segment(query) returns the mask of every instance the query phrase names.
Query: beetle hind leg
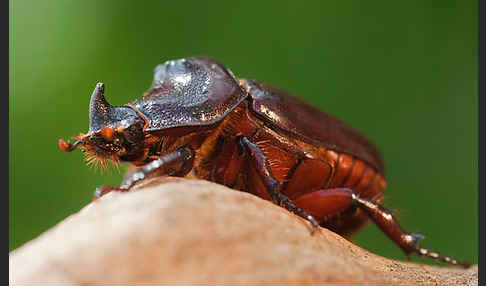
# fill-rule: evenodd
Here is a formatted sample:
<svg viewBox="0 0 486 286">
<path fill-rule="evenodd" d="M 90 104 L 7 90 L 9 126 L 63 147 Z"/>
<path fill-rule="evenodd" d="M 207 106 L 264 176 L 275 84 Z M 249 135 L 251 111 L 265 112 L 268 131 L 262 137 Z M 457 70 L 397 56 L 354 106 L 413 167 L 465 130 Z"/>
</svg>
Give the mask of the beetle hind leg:
<svg viewBox="0 0 486 286">
<path fill-rule="evenodd" d="M 359 208 L 365 211 L 375 224 L 393 241 L 405 252 L 407 256 L 413 253 L 424 256 L 450 264 L 454 265 L 458 265 L 466 268 L 470 267 L 470 263 L 456 260 L 441 254 L 422 247 L 418 246 L 418 242 L 423 239 L 423 235 L 419 234 L 405 232 L 400 226 L 390 210 L 388 210 L 374 201 L 359 197 L 358 195 L 352 192 L 353 202 L 357 204 Z"/>
<path fill-rule="evenodd" d="M 449 264 L 462 266 L 466 268 L 471 265 L 466 262 L 461 262 L 425 248 L 418 246 L 418 242 L 424 237 L 421 234 L 409 233 L 403 230 L 396 219 L 391 212 L 373 200 L 362 198 L 352 190 L 347 188 L 336 188 L 332 189 L 318 190 L 301 196 L 295 199 L 296 204 L 303 207 L 310 213 L 316 217 L 323 218 L 334 215 L 354 206 L 364 211 L 371 220 L 396 244 L 404 251 L 407 256 L 413 253 L 423 256 L 442 261 Z"/>
</svg>

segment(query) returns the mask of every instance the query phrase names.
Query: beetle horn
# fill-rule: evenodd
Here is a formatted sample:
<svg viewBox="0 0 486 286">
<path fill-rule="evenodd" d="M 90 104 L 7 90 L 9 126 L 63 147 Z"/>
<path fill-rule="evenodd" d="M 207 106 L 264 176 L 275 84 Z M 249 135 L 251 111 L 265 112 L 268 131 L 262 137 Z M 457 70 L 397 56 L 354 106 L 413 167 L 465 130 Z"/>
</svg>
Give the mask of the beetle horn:
<svg viewBox="0 0 486 286">
<path fill-rule="evenodd" d="M 89 132 L 100 130 L 104 126 L 110 125 L 114 120 L 114 116 L 117 112 L 117 107 L 114 107 L 107 102 L 104 95 L 105 88 L 104 83 L 99 82 L 96 86 L 93 92 L 90 100 L 89 115 Z"/>
<path fill-rule="evenodd" d="M 141 120 L 135 111 L 131 108 L 124 106 L 111 106 L 106 100 L 104 96 L 104 83 L 98 83 L 93 91 L 90 102 L 89 113 L 89 133 L 100 131 L 104 127 L 113 127 L 119 126 L 126 127 L 133 123 L 134 121 Z"/>
<path fill-rule="evenodd" d="M 112 107 L 106 100 L 104 96 L 104 83 L 99 83 L 98 82 L 92 94 L 90 102 L 90 112 L 92 112 L 94 107 L 96 109 L 99 108 L 110 108 Z"/>
<path fill-rule="evenodd" d="M 90 131 L 96 130 L 102 122 L 106 123 L 105 119 L 107 119 L 112 108 L 113 108 L 106 100 L 104 96 L 104 83 L 97 83 L 97 84 L 92 94 L 90 102 L 89 113 L 89 127 Z"/>
</svg>

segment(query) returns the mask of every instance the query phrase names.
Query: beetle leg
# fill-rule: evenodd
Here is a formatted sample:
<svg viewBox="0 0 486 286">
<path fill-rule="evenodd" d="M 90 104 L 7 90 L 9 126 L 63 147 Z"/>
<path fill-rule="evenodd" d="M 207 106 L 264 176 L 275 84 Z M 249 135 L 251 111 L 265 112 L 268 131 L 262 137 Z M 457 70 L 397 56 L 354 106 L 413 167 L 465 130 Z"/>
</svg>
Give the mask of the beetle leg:
<svg viewBox="0 0 486 286">
<path fill-rule="evenodd" d="M 409 233 L 403 230 L 396 219 L 391 212 L 373 200 L 362 198 L 352 190 L 347 188 L 336 188 L 332 189 L 318 190 L 301 196 L 295 199 L 296 205 L 304 206 L 309 212 L 317 217 L 325 217 L 342 211 L 354 205 L 364 211 L 373 222 L 395 243 L 404 251 L 407 256 L 413 253 L 439 260 L 452 265 L 460 265 L 466 268 L 470 266 L 470 263 L 457 261 L 451 258 L 425 248 L 419 247 L 418 243 L 423 237 L 421 234 Z"/>
<path fill-rule="evenodd" d="M 364 198 L 360 198 L 354 191 L 351 196 L 353 200 L 360 209 L 364 210 L 377 226 L 393 241 L 405 252 L 407 256 L 412 253 L 416 253 L 421 256 L 426 256 L 436 260 L 440 260 L 446 263 L 454 265 L 459 265 L 467 268 L 471 265 L 469 263 L 455 260 L 449 257 L 422 247 L 418 246 L 418 242 L 423 238 L 423 235 L 419 234 L 405 232 L 400 226 L 398 222 L 391 212 L 376 202 Z"/>
<path fill-rule="evenodd" d="M 190 161 L 192 161 L 194 154 L 192 150 L 188 148 L 182 147 L 151 162 L 145 165 L 138 171 L 133 173 L 124 181 L 120 187 L 120 189 L 128 190 L 136 183 L 144 179 L 149 175 L 157 171 L 158 172 L 162 171 L 166 174 L 172 175 L 177 174 L 177 175 L 184 170 L 187 171 L 188 166 L 187 166 Z M 182 163 L 182 166 L 173 166 Z M 170 170 L 175 168 L 177 170 Z"/>
<path fill-rule="evenodd" d="M 94 195 L 94 200 L 111 191 L 117 191 L 124 192 L 128 191 L 138 182 L 146 178 L 153 173 L 168 175 L 184 176 L 190 169 L 194 155 L 193 151 L 187 147 L 182 147 L 157 159 L 152 161 L 126 177 L 123 181 L 121 186 L 117 188 L 118 187 L 105 186 L 97 188 Z"/>
<path fill-rule="evenodd" d="M 273 202 L 303 218 L 312 224 L 312 234 L 319 229 L 319 223 L 314 217 L 295 205 L 291 200 L 280 191 L 282 183 L 274 177 L 264 154 L 262 150 L 255 144 L 250 141 L 247 137 L 241 136 L 238 141 L 243 150 L 246 151 L 255 167 Z"/>
</svg>

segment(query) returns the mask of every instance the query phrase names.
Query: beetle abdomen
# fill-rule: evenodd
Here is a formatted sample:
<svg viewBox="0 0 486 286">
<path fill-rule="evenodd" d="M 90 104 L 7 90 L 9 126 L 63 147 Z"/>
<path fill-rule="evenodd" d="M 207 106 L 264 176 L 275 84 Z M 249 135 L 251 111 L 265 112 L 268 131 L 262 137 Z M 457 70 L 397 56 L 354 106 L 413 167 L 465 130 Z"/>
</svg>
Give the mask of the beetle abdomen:
<svg viewBox="0 0 486 286">
<path fill-rule="evenodd" d="M 379 202 L 383 200 L 383 191 L 386 187 L 386 182 L 383 176 L 370 164 L 354 156 L 323 147 L 317 147 L 300 140 L 281 136 L 269 128 L 263 128 L 254 134 L 252 138 L 264 153 L 268 161 L 273 174 L 278 180 L 284 183 L 281 191 L 293 201 L 299 207 L 313 215 L 322 225 L 344 236 L 348 236 L 352 234 L 365 224 L 368 218 L 362 211 L 353 207 L 349 208 L 345 202 L 329 202 L 330 205 L 322 205 L 317 212 L 313 212 L 305 202 L 301 204 L 299 198 L 317 191 L 335 188 L 350 188 L 362 197 Z M 249 166 L 247 192 L 251 192 L 263 198 L 270 199 L 256 171 Z M 337 210 L 332 213 L 332 209 Z"/>
<path fill-rule="evenodd" d="M 382 175 L 375 170 L 374 167 L 359 159 L 347 154 L 328 149 L 320 152 L 323 156 L 316 158 L 305 158 L 299 161 L 295 166 L 289 176 L 286 186 L 283 192 L 301 208 L 314 216 L 321 225 L 334 231 L 344 236 L 349 236 L 365 224 L 368 218 L 361 210 L 353 207 L 349 208 L 347 202 L 335 201 L 325 201 L 326 205 L 320 200 L 320 206 L 316 209 L 308 204 L 316 205 L 317 201 L 309 201 L 309 195 L 314 196 L 319 196 L 319 192 L 323 190 L 337 188 L 348 188 L 354 190 L 361 197 L 379 202 L 383 200 L 383 191 L 386 187 L 386 183 Z M 305 195 L 308 198 L 301 200 Z"/>
<path fill-rule="evenodd" d="M 386 183 L 383 177 L 374 167 L 355 157 L 347 154 L 324 148 L 308 149 L 299 149 L 299 144 L 294 145 L 296 149 L 289 151 L 286 147 L 279 144 L 277 140 L 266 141 L 256 141 L 257 146 L 262 150 L 269 163 L 273 176 L 282 183 L 281 192 L 291 199 L 299 207 L 311 214 L 321 225 L 334 231 L 344 236 L 349 236 L 365 224 L 369 218 L 359 209 L 350 206 L 345 202 L 328 202 L 328 205 L 320 205 L 316 212 L 307 203 L 315 204 L 316 203 L 300 199 L 317 191 L 335 188 L 349 188 L 355 191 L 361 197 L 380 202 L 383 198 L 383 191 L 386 187 Z M 241 189 L 268 200 L 271 199 L 255 167 L 248 161 Z M 257 139 L 264 136 L 260 135 L 251 139 Z"/>
<path fill-rule="evenodd" d="M 386 182 L 382 174 L 375 170 L 374 167 L 366 163 L 366 162 L 348 154 L 342 153 L 332 150 L 326 150 L 326 157 L 330 164 L 334 166 L 334 171 L 335 173 L 329 183 L 328 188 L 336 188 L 343 187 L 352 189 L 362 196 L 374 200 L 380 200 L 382 191 L 386 188 Z"/>
</svg>

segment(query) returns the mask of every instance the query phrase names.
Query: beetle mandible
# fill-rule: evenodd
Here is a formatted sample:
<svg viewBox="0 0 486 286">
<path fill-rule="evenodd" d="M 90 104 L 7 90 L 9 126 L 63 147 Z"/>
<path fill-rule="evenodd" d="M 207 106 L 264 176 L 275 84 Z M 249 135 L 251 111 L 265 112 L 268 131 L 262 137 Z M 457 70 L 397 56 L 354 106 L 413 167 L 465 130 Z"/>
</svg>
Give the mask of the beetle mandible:
<svg viewBox="0 0 486 286">
<path fill-rule="evenodd" d="M 397 245 L 408 255 L 414 253 L 455 265 L 468 267 L 469 263 L 459 261 L 419 246 L 420 235 L 404 231 L 391 212 L 381 205 L 386 184 L 384 169 L 378 150 L 367 138 L 340 120 L 300 100 L 293 95 L 270 85 L 251 79 L 237 79 L 231 71 L 215 60 L 204 57 L 192 57 L 163 63 L 156 67 L 152 87 L 140 98 L 123 106 L 111 106 L 104 97 L 104 83 L 98 83 L 91 96 L 89 112 L 89 132 L 75 137 L 73 144 L 61 139 L 58 146 L 67 153 L 79 147 L 87 156 L 88 161 L 104 164 L 108 161 L 133 163 L 135 171 L 127 172 L 120 187 L 103 186 L 96 190 L 95 199 L 111 191 L 129 191 L 134 184 L 150 176 L 185 176 L 190 174 L 195 177 L 216 182 L 272 201 L 310 222 L 315 232 L 321 225 L 345 237 L 349 237 L 370 219 Z"/>
</svg>

